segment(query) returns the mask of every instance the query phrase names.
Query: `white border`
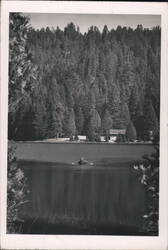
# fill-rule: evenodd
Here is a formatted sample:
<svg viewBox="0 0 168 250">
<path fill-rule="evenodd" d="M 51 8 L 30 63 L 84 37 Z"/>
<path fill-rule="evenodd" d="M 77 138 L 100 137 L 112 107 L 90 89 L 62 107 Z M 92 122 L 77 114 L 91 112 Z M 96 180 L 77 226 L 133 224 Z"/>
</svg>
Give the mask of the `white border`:
<svg viewBox="0 0 168 250">
<path fill-rule="evenodd" d="M 168 122 L 168 72 L 167 68 L 168 66 L 168 3 L 150 2 L 93 2 L 84 2 L 30 1 L 2 1 L 1 4 L 1 84 L 1 117 L 0 122 L 1 153 L 0 157 L 1 163 L 0 197 L 1 197 L 0 207 L 1 236 L 0 247 L 7 249 L 33 249 L 37 248 L 42 249 L 147 249 L 154 249 L 158 250 L 163 249 L 168 249 L 168 244 L 167 240 L 168 234 L 168 166 L 168 128 L 167 130 Z M 51 235 L 6 235 L 6 189 L 7 181 L 6 177 L 7 173 L 7 118 L 8 107 L 7 105 L 8 91 L 8 43 L 9 23 L 8 16 L 11 11 L 22 12 L 57 13 L 78 13 L 121 14 L 142 14 L 161 15 L 161 85 L 161 125 L 160 129 L 161 133 L 160 158 L 160 212 L 159 235 L 158 237 L 128 236 L 83 236 Z"/>
</svg>

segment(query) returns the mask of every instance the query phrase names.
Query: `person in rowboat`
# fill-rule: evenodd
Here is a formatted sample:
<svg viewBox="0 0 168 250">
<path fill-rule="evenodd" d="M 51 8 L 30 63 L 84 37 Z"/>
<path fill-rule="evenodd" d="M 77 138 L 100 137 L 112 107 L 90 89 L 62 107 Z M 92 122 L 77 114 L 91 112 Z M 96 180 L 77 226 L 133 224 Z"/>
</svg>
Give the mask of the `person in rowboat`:
<svg viewBox="0 0 168 250">
<path fill-rule="evenodd" d="M 88 161 L 83 158 L 85 157 L 81 157 L 79 161 L 78 160 L 78 164 L 83 165 L 84 164 L 88 164 L 89 162 Z"/>
</svg>

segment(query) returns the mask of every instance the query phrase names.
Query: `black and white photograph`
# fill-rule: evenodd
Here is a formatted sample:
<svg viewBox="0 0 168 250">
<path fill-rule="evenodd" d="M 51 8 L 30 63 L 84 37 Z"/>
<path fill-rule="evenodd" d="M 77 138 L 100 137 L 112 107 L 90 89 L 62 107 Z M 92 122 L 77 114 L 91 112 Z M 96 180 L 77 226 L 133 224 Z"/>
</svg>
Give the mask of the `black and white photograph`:
<svg viewBox="0 0 168 250">
<path fill-rule="evenodd" d="M 160 175 L 161 89 L 161 15 L 133 14 L 68 13 L 30 12 L 10 11 L 8 19 L 9 36 L 8 51 L 8 97 L 7 160 L 6 233 L 16 235 L 63 235 L 114 236 L 143 236 L 158 237 L 160 233 L 159 220 Z"/>
</svg>

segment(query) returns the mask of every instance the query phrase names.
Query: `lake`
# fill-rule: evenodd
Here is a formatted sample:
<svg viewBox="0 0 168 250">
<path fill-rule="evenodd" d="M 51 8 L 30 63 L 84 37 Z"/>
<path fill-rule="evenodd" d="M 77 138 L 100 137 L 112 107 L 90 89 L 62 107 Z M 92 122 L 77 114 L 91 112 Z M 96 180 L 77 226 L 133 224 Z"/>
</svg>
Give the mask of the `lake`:
<svg viewBox="0 0 168 250">
<path fill-rule="evenodd" d="M 133 145 L 81 143 L 57 143 L 53 144 L 47 143 L 18 143 L 17 152 L 18 164 L 24 171 L 30 191 L 28 201 L 20 211 L 20 215 L 24 220 L 22 228 L 22 233 L 29 234 L 80 234 L 125 235 L 144 235 L 142 224 L 142 217 L 145 213 L 147 204 L 147 199 L 144 188 L 138 180 L 137 175 L 133 168 L 134 163 L 142 158 L 142 155 L 152 153 L 155 148 L 151 145 Z M 95 165 L 92 166 L 88 164 L 84 165 L 78 165 L 77 162 L 82 156 Z"/>
</svg>

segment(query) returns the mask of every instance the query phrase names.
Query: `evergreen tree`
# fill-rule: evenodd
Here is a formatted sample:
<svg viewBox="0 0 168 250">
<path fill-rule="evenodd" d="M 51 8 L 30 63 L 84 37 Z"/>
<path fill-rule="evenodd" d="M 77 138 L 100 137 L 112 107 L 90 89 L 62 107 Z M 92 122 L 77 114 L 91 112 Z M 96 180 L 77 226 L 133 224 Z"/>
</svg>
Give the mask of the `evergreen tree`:
<svg viewBox="0 0 168 250">
<path fill-rule="evenodd" d="M 154 136 L 155 135 L 157 134 L 159 129 L 158 127 L 158 123 L 156 114 L 152 104 L 152 102 L 147 96 L 144 106 L 144 138 L 148 140 L 150 139 L 150 130 Z"/>
<path fill-rule="evenodd" d="M 30 29 L 28 22 L 28 18 L 18 13 L 10 13 L 9 32 L 9 109 L 11 112 L 15 110 L 28 92 L 32 89 L 36 74 L 35 73 L 36 68 L 31 61 L 31 55 L 26 46 L 27 44 L 27 35 Z"/>
<path fill-rule="evenodd" d="M 101 126 L 103 134 L 105 134 L 106 140 L 107 142 L 109 139 L 109 130 L 112 129 L 112 119 L 110 114 L 108 110 L 106 108 L 105 111 L 103 115 Z"/>
<path fill-rule="evenodd" d="M 110 111 L 112 117 L 113 123 L 113 127 L 116 128 L 121 128 L 120 115 L 120 103 L 121 105 L 120 93 L 119 86 L 114 85 L 111 93 L 109 93 L 109 97 L 108 108 Z"/>
<path fill-rule="evenodd" d="M 34 81 L 34 74 L 33 76 L 34 69 L 33 65 L 30 59 L 30 55 L 26 49 L 27 36 L 28 28 L 28 19 L 24 17 L 18 13 L 10 13 L 9 22 L 9 100 L 8 105 L 9 117 L 9 134 L 11 138 L 16 136 L 16 133 L 21 133 L 18 129 L 18 125 L 15 119 L 17 112 L 21 107 L 21 103 L 25 102 L 26 97 L 30 95 Z M 8 146 L 8 168 L 7 175 L 8 173 L 7 192 L 7 233 L 20 233 L 20 229 L 22 225 L 17 226 L 19 221 L 24 221 L 19 218 L 19 212 L 20 206 L 27 202 L 28 187 L 22 170 L 18 166 L 16 159 L 14 144 L 9 141 Z M 23 120 L 26 133 L 19 139 L 25 138 L 25 136 L 29 136 L 25 139 L 29 139 L 32 135 L 31 123 L 32 119 L 32 107 L 30 101 L 30 105 L 27 110 L 27 113 L 23 115 Z M 12 130 L 10 125 L 12 125 Z"/>
<path fill-rule="evenodd" d="M 75 114 L 75 119 L 76 129 L 78 134 L 82 134 L 83 129 L 84 125 L 84 117 L 82 109 L 77 105 L 76 104 L 74 108 Z"/>
<path fill-rule="evenodd" d="M 48 114 L 46 109 L 45 106 L 41 105 L 36 109 L 36 111 L 34 116 L 33 127 L 35 135 L 35 138 L 38 139 L 46 139 L 44 138 L 49 137 L 51 136 L 47 136 L 48 130 Z"/>
<path fill-rule="evenodd" d="M 35 83 L 36 75 L 35 71 L 36 69 L 35 65 L 32 62 L 32 56 L 27 47 L 27 35 L 30 30 L 28 23 L 29 19 L 18 13 L 10 13 L 9 22 L 9 93 L 8 108 L 9 112 L 8 127 L 8 131 L 9 139 L 17 138 L 16 134 L 20 128 L 19 124 L 20 120 L 19 117 L 16 121 L 17 114 L 18 110 L 21 105 L 24 106 L 25 98 L 29 98 L 29 94 L 33 88 Z M 20 138 L 21 139 L 25 138 L 23 133 Z M 29 130 L 31 130 L 31 126 L 29 121 Z M 32 110 L 31 106 L 27 109 Z M 25 114 L 27 111 L 22 110 Z M 31 120 L 31 115 L 29 115 Z"/>
<path fill-rule="evenodd" d="M 136 119 L 139 115 L 138 104 L 139 100 L 138 99 L 138 91 L 137 87 L 138 88 L 136 84 L 132 89 L 131 94 L 129 100 L 129 109 L 132 121 L 135 121 Z"/>
<path fill-rule="evenodd" d="M 144 122 L 144 118 L 142 115 L 138 117 L 134 123 L 137 133 L 137 139 L 140 140 L 144 140 L 144 132 L 145 126 Z"/>
<path fill-rule="evenodd" d="M 75 116 L 74 111 L 75 110 L 72 109 L 68 110 L 66 120 L 65 118 L 64 130 L 65 128 L 65 133 L 67 136 L 71 136 L 75 135 L 76 131 Z"/>
<path fill-rule="evenodd" d="M 132 141 L 136 140 L 136 130 L 132 122 L 131 120 L 127 127 L 126 133 L 126 137 L 128 141 Z"/>
<path fill-rule="evenodd" d="M 101 119 L 96 109 L 91 109 L 90 114 L 87 125 L 87 136 L 90 141 L 95 141 L 98 136 L 99 132 L 100 134 L 101 123 Z"/>
<path fill-rule="evenodd" d="M 141 140 L 148 139 L 145 133 L 151 128 L 146 113 L 150 113 L 155 124 L 156 130 L 159 128 L 160 96 L 160 30 L 159 28 L 154 28 L 150 30 L 139 26 L 135 29 L 118 27 L 117 29 L 108 30 L 106 25 L 101 33 L 96 27 L 92 27 L 85 34 L 81 34 L 73 23 L 68 24 L 63 31 L 58 26 L 57 29 L 43 28 L 39 30 L 29 29 L 27 24 L 25 29 L 25 20 L 22 16 L 17 23 L 24 23 L 17 33 L 17 27 L 12 32 L 12 21 L 10 27 L 10 60 L 15 60 L 16 63 L 9 65 L 10 79 L 10 91 L 9 96 L 11 101 L 14 95 L 22 98 L 21 92 L 27 93 L 23 86 L 26 78 L 26 86 L 34 86 L 33 75 L 34 77 L 32 63 L 37 65 L 37 69 L 38 77 L 29 102 L 22 104 L 24 114 L 31 109 L 33 122 L 29 124 L 35 140 L 39 130 L 40 138 L 55 136 L 60 133 L 68 134 L 67 127 L 70 110 L 74 109 L 75 122 L 76 126 L 76 133 L 82 134 L 86 134 L 92 110 L 97 110 L 103 119 L 104 106 L 106 103 L 110 119 L 112 119 L 114 129 L 126 128 L 130 120 L 132 120 L 136 128 L 138 139 Z M 19 111 L 10 112 L 9 117 L 9 132 L 10 138 L 16 138 L 16 130 L 22 130 L 24 123 L 20 117 L 22 117 Z M 20 29 L 23 34 L 22 30 L 28 30 L 28 36 L 21 40 L 19 40 Z M 150 105 L 146 104 L 146 93 L 150 93 L 150 99 L 152 103 L 152 108 L 148 109 Z M 13 83 L 16 74 L 18 81 L 18 90 Z M 44 124 L 48 128 L 44 134 L 40 131 Z M 24 68 L 30 65 L 30 70 L 24 71 Z M 20 51 L 20 57 L 14 56 Z M 13 18 L 17 19 L 17 13 L 14 14 Z M 137 125 L 140 120 L 143 126 Z M 31 71 L 27 78 L 26 73 Z M 19 71 L 23 73 L 19 76 Z M 95 129 L 92 130 L 94 135 Z M 19 102 L 20 98 L 16 98 Z M 25 63 L 21 64 L 26 59 Z M 51 106 L 49 109 L 49 102 Z"/>
</svg>

